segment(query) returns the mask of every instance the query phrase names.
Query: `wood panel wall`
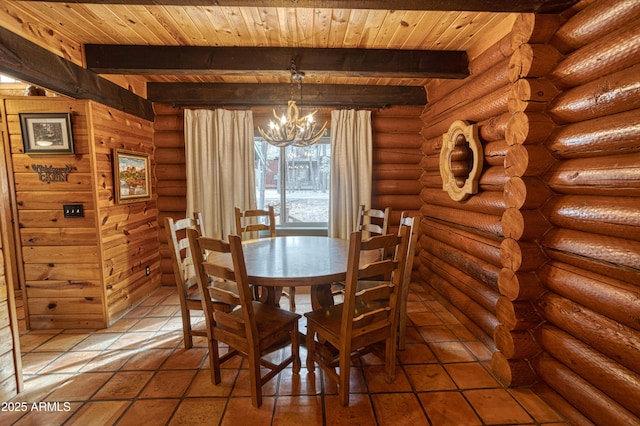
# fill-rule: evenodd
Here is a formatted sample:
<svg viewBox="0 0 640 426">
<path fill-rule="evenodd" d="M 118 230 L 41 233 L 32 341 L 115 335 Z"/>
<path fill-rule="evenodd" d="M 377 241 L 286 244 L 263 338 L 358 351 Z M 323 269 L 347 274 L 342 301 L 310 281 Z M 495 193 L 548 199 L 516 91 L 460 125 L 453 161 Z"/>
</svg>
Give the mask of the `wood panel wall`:
<svg viewBox="0 0 640 426">
<path fill-rule="evenodd" d="M 421 276 L 425 285 L 494 350 L 491 369 L 506 386 L 532 385 L 576 424 L 640 424 L 640 309 L 640 89 L 640 30 L 636 24 L 640 14 L 639 2 L 620 0 L 587 2 L 565 16 L 521 15 L 515 22 L 511 34 L 471 62 L 473 74 L 462 83 L 438 81 L 427 87 L 430 103 L 423 113 L 422 230 Z M 478 124 L 485 158 L 479 193 L 463 202 L 451 202 L 443 191 L 437 167 L 442 135 L 454 119 L 463 119 Z"/>
<path fill-rule="evenodd" d="M 372 207 L 392 207 L 392 225 L 397 225 L 402 211 L 412 215 L 418 214 L 421 202 L 418 196 L 419 190 L 421 137 L 419 132 L 422 126 L 419 107 L 392 107 L 387 109 L 374 111 L 372 115 L 373 139 L 373 178 Z M 175 285 L 171 259 L 166 243 L 164 224 L 164 217 L 180 218 L 186 215 L 186 175 L 183 122 L 184 114 L 182 109 L 163 104 L 155 104 L 156 120 L 154 124 L 154 136 L 158 200 L 158 219 L 161 229 L 160 235 L 162 260 L 161 267 L 163 285 Z M 268 121 L 271 110 L 260 109 L 253 112 L 255 125 Z M 330 120 L 330 112 L 326 110 L 319 110 L 318 121 Z"/>
<path fill-rule="evenodd" d="M 22 389 L 23 385 L 18 322 L 15 305 L 14 285 L 14 273 L 15 269 L 12 264 L 14 260 L 11 254 L 12 236 L 9 192 L 7 162 L 5 160 L 5 144 L 1 142 L 5 140 L 7 134 L 5 125 L 4 114 L 0 113 L 0 155 L 2 162 L 0 166 L 0 220 L 0 356 L 0 401 L 7 401 L 14 396 Z M 2 105 L 0 105 L 0 112 L 3 110 Z"/>
<path fill-rule="evenodd" d="M 159 285 L 159 263 L 155 198 L 150 201 L 118 206 L 114 204 L 113 187 L 112 149 L 122 148 L 149 153 L 153 152 L 151 123 L 92 102 L 52 98 L 24 98 L 5 98 L 15 196 L 15 204 L 18 232 L 17 250 L 20 278 L 23 283 L 27 323 L 30 328 L 102 328 L 111 324 Z M 28 155 L 23 153 L 19 114 L 25 112 L 71 112 L 75 155 Z M 70 164 L 73 168 L 66 182 L 41 182 L 31 167 L 33 163 L 60 168 Z M 63 204 L 84 204 L 84 218 L 63 218 Z M 146 276 L 146 265 L 151 267 L 152 275 Z"/>
</svg>

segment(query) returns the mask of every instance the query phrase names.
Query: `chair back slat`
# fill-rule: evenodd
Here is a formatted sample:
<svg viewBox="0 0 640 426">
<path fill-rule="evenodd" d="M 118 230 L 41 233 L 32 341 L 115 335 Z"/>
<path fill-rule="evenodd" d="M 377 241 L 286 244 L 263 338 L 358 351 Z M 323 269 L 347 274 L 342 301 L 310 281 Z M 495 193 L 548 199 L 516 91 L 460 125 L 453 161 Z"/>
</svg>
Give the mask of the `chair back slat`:
<svg viewBox="0 0 640 426">
<path fill-rule="evenodd" d="M 360 205 L 358 211 L 355 231 L 363 231 L 364 235 L 363 238 L 375 235 L 382 235 L 387 234 L 388 231 L 390 218 L 392 209 L 388 207 L 384 209 L 366 209 L 365 205 Z"/>
<path fill-rule="evenodd" d="M 215 287 L 215 282 L 213 286 L 209 287 L 209 294 L 215 299 L 221 302 L 236 306 L 241 304 L 240 299 L 237 294 L 223 288 Z"/>
<path fill-rule="evenodd" d="M 270 237 L 276 237 L 275 218 L 274 206 L 268 206 L 268 209 L 252 209 L 243 211 L 237 207 L 235 209 L 236 233 L 238 235 L 242 238 L 244 238 L 246 234 L 251 232 L 268 231 Z"/>
</svg>

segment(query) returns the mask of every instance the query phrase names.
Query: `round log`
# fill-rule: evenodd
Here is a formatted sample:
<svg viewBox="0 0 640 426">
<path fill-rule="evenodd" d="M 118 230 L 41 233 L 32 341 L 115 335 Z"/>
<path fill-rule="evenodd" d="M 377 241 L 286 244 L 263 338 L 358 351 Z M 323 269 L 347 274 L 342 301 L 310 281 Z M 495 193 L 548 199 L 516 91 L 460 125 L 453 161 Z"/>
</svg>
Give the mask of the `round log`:
<svg viewBox="0 0 640 426">
<path fill-rule="evenodd" d="M 544 174 L 544 179 L 551 188 L 556 192 L 564 194 L 604 195 L 615 196 L 640 196 L 640 175 L 637 171 L 640 167 L 640 155 L 611 155 L 598 158 L 579 158 L 558 162 L 552 166 L 548 172 Z"/>
<path fill-rule="evenodd" d="M 544 207 L 542 211 L 551 223 L 557 227 L 622 238 L 640 241 L 640 220 L 638 199 L 630 197 L 614 197 L 567 195 L 553 197 Z"/>
<path fill-rule="evenodd" d="M 612 399 L 549 355 L 543 353 L 533 361 L 532 365 L 538 376 L 593 422 L 600 425 L 640 425 L 638 418 Z"/>
<path fill-rule="evenodd" d="M 421 146 L 421 152 L 425 155 L 429 156 L 434 155 L 439 158 L 439 154 L 442 148 L 443 140 L 442 134 L 429 138 L 423 138 L 423 142 Z"/>
<path fill-rule="evenodd" d="M 435 273 L 429 274 L 429 285 L 434 289 L 454 306 L 458 309 L 486 334 L 492 336 L 495 328 L 500 324 L 494 315 L 458 289 L 450 284 L 447 280 Z M 422 251 L 420 254 L 421 259 L 428 269 L 432 267 L 431 259 L 424 256 Z"/>
<path fill-rule="evenodd" d="M 418 180 L 373 180 L 372 185 L 372 191 L 377 194 L 404 195 L 414 195 L 420 192 L 422 186 Z"/>
<path fill-rule="evenodd" d="M 640 416 L 640 375 L 629 370 L 585 344 L 553 326 L 544 325 L 537 330 L 536 335 L 538 342 L 547 353 L 564 364 L 570 366 L 573 371 L 633 413 Z"/>
<path fill-rule="evenodd" d="M 182 165 L 172 164 L 168 165 L 162 164 L 157 164 L 155 167 L 155 175 L 158 180 L 186 180 L 186 165 Z"/>
<path fill-rule="evenodd" d="M 463 85 L 448 93 L 442 98 L 437 98 L 438 101 L 429 106 L 426 111 L 422 115 L 424 122 L 429 123 L 436 121 L 444 114 L 454 109 L 462 109 L 468 104 L 474 100 L 485 96 L 509 84 L 508 72 L 508 59 L 505 59 L 497 63 L 485 72 L 476 75 L 472 75 L 465 80 Z"/>
<path fill-rule="evenodd" d="M 157 148 L 180 148 L 184 149 L 184 135 L 182 132 L 172 131 L 154 131 L 154 146 Z"/>
<path fill-rule="evenodd" d="M 640 62 L 640 34 L 637 29 L 637 22 L 632 22 L 611 32 L 567 56 L 548 76 L 555 86 L 563 90 L 581 85 L 629 67 Z"/>
<path fill-rule="evenodd" d="M 419 116 L 409 117 L 385 116 L 379 114 L 371 121 L 373 134 L 382 133 L 387 133 L 398 134 L 411 133 L 416 134 L 422 129 L 423 124 Z"/>
<path fill-rule="evenodd" d="M 502 236 L 502 228 L 499 216 L 490 215 L 451 208 L 422 204 L 420 211 L 422 215 L 443 221 L 444 222 L 456 224 L 483 231 L 493 235 Z"/>
<path fill-rule="evenodd" d="M 487 168 L 483 170 L 481 177 L 480 175 L 479 184 L 480 190 L 485 191 L 496 191 L 503 192 L 504 186 L 509 179 L 509 177 L 505 174 L 505 170 L 503 166 L 493 166 Z"/>
<path fill-rule="evenodd" d="M 505 183 L 504 192 L 505 205 L 509 208 L 523 209 L 527 210 L 539 208 L 552 196 L 552 192 L 544 181 L 536 177 L 517 177 L 512 177 Z"/>
<path fill-rule="evenodd" d="M 591 82 L 575 87 L 560 94 L 550 103 L 548 113 L 556 122 L 562 124 L 583 121 L 606 116 L 626 111 L 640 108 L 640 87 L 638 83 L 638 75 L 640 75 L 640 65 L 636 65 L 600 78 Z"/>
<path fill-rule="evenodd" d="M 492 371 L 499 381 L 504 386 L 529 386 L 537 381 L 537 377 L 529 364 L 526 360 L 514 359 L 508 359 L 500 352 L 496 352 L 492 354 L 491 367 Z"/>
<path fill-rule="evenodd" d="M 499 116 L 508 111 L 507 103 L 511 85 L 507 85 L 475 100 L 461 108 L 454 109 L 440 116 L 437 121 L 433 122 L 424 119 L 429 115 L 429 108 L 426 108 L 421 118 L 425 123 L 429 123 L 429 126 L 423 128 L 421 133 L 425 138 L 429 139 L 436 136 L 441 136 L 447 132 L 452 122 L 461 119 L 471 122 L 480 122 L 495 116 Z"/>
<path fill-rule="evenodd" d="M 479 233 L 475 233 L 464 229 L 453 228 L 442 223 L 425 218 L 421 220 L 421 233 L 425 233 L 442 242 L 454 247 L 464 247 L 466 252 L 495 266 L 500 266 L 501 261 L 500 256 L 500 238 L 490 238 Z"/>
<path fill-rule="evenodd" d="M 509 330 L 502 325 L 498 325 L 494 331 L 493 337 L 496 344 L 496 348 L 508 359 L 523 359 L 530 358 L 540 352 L 540 347 L 531 333 L 531 331 L 517 331 Z"/>
<path fill-rule="evenodd" d="M 602 2 L 593 2 L 562 25 L 554 35 L 550 42 L 562 52 L 567 53 L 576 50 L 609 34 L 612 28 L 619 28 L 633 22 L 637 22 L 640 17 L 640 4 L 635 0 L 609 0 Z"/>
<path fill-rule="evenodd" d="M 378 149 L 373 151 L 372 160 L 374 164 L 379 163 L 390 164 L 413 164 L 418 165 L 423 156 L 417 149 L 415 152 L 403 152 L 398 150 L 390 149 Z"/>
<path fill-rule="evenodd" d="M 157 164 L 165 164 L 184 165 L 186 161 L 186 155 L 184 149 L 176 148 L 159 148 L 155 150 L 154 157 Z"/>
<path fill-rule="evenodd" d="M 454 265 L 442 260 L 435 255 L 430 257 L 430 268 L 437 274 L 462 293 L 491 313 L 495 316 L 496 304 L 500 296 L 497 292 L 487 287 L 477 280 L 461 271 Z M 431 250 L 428 251 L 433 254 Z"/>
<path fill-rule="evenodd" d="M 478 123 L 479 135 L 482 140 L 487 142 L 505 139 L 505 137 L 507 126 L 512 115 L 509 111 L 500 115 L 494 116 Z"/>
<path fill-rule="evenodd" d="M 173 211 L 177 212 L 178 211 L 186 211 L 186 198 L 182 197 L 175 197 L 163 196 L 158 199 L 158 209 L 164 212 Z"/>
<path fill-rule="evenodd" d="M 423 171 L 428 172 L 432 174 L 435 173 L 439 174 L 439 170 L 440 162 L 439 156 L 433 155 L 423 156 L 420 162 L 420 167 Z"/>
<path fill-rule="evenodd" d="M 519 79 L 526 78 L 543 77 L 553 69 L 562 57 L 561 53 L 551 46 L 547 44 L 522 44 L 516 49 L 509 62 L 508 69 L 508 80 L 514 83 Z"/>
<path fill-rule="evenodd" d="M 544 146 L 536 145 L 512 145 L 507 152 L 504 165 L 507 176 L 512 177 L 534 176 L 539 176 L 549 168 L 555 161 L 553 157 Z"/>
<path fill-rule="evenodd" d="M 492 166 L 503 166 L 505 157 L 509 147 L 505 140 L 498 140 L 492 142 L 486 143 L 483 148 L 484 154 L 484 159 L 486 163 Z"/>
<path fill-rule="evenodd" d="M 542 318 L 538 314 L 532 303 L 528 301 L 512 301 L 505 297 L 500 297 L 496 305 L 496 317 L 507 330 L 527 330 L 535 328 L 542 322 Z"/>
<path fill-rule="evenodd" d="M 544 111 L 547 107 L 547 105 L 559 92 L 552 82 L 546 79 L 519 79 L 512 86 L 508 95 L 508 109 L 511 113 L 522 112 L 535 112 Z"/>
<path fill-rule="evenodd" d="M 613 320 L 598 314 L 591 310 L 570 300 L 549 291 L 542 296 L 538 305 L 541 313 L 548 322 L 552 324 L 635 372 L 640 372 L 640 333 L 636 330 L 621 324 Z"/>
<path fill-rule="evenodd" d="M 498 216 L 503 214 L 506 208 L 502 195 L 498 192 L 488 191 L 481 192 L 461 202 L 453 201 L 445 191 L 434 191 L 430 189 L 422 189 L 420 193 L 421 198 L 425 203 L 458 209 L 462 207 L 466 210 L 494 215 Z"/>
<path fill-rule="evenodd" d="M 414 133 L 374 133 L 372 143 L 374 149 L 386 149 L 390 148 L 399 149 L 412 149 L 419 150 L 423 142 L 420 132 L 422 126 Z"/>
<path fill-rule="evenodd" d="M 411 181 L 413 180 L 418 181 L 422 173 L 419 167 L 403 165 L 389 164 L 378 164 L 372 171 L 372 178 L 375 180 L 388 180 Z"/>
<path fill-rule="evenodd" d="M 421 245 L 438 259 L 444 262 L 444 266 L 439 264 L 440 269 L 444 269 L 449 273 L 450 277 L 446 277 L 442 274 L 439 274 L 445 278 L 457 279 L 463 282 L 469 281 L 469 277 L 476 282 L 481 284 L 481 286 L 467 283 L 470 288 L 476 288 L 475 293 L 482 294 L 491 303 L 488 305 L 483 304 L 487 309 L 494 310 L 495 303 L 499 295 L 497 281 L 500 267 L 494 265 L 479 258 L 472 256 L 464 251 L 437 240 L 427 235 L 422 235 L 420 239 Z M 484 289 L 491 289 L 489 293 L 485 292 Z M 454 268 L 453 270 L 447 270 L 450 266 Z"/>
<path fill-rule="evenodd" d="M 156 185 L 156 191 L 159 197 L 162 196 L 181 196 L 186 197 L 186 180 L 178 180 L 180 181 L 172 180 L 161 180 L 159 179 Z"/>
<path fill-rule="evenodd" d="M 546 233 L 552 227 L 539 210 L 521 210 L 510 208 L 505 211 L 502 217 L 502 226 L 504 237 L 516 240 L 533 241 Z"/>
<path fill-rule="evenodd" d="M 517 111 L 511 115 L 505 133 L 505 138 L 508 145 L 518 145 L 522 144 L 533 145 L 543 143 L 556 127 L 555 123 L 546 114 L 538 112 L 531 112 Z"/>
<path fill-rule="evenodd" d="M 533 242 L 519 241 L 509 238 L 505 238 L 500 245 L 500 256 L 503 267 L 511 269 L 513 271 L 534 271 L 542 265 L 548 260 L 546 256 L 538 244 Z"/>
<path fill-rule="evenodd" d="M 372 194 L 372 205 L 377 206 L 393 206 L 393 209 L 396 209 L 400 211 L 407 210 L 419 210 L 421 203 L 420 199 L 418 195 L 408 195 Z"/>
<path fill-rule="evenodd" d="M 184 120 L 182 115 L 157 115 L 155 119 L 153 127 L 155 131 L 184 131 Z"/>
<path fill-rule="evenodd" d="M 423 172 L 420 178 L 420 182 L 424 188 L 429 188 L 433 190 L 442 190 L 442 186 L 443 184 L 441 176 L 438 170 L 434 170 L 436 171 Z"/>
<path fill-rule="evenodd" d="M 640 288 L 605 276 L 600 275 L 569 265 L 554 261 L 542 267 L 537 274 L 550 291 L 554 292 L 594 311 L 629 327 L 640 331 Z"/>
<path fill-rule="evenodd" d="M 507 34 L 487 49 L 474 56 L 472 48 L 468 52 L 470 57 L 469 68 L 471 75 L 478 75 L 485 72 L 497 63 L 501 62 L 504 58 L 508 58 L 513 54 L 514 50 L 511 43 L 511 35 Z M 440 95 L 442 96 L 446 96 L 446 91 Z"/>
<path fill-rule="evenodd" d="M 511 45 L 514 50 L 523 44 L 530 43 L 544 43 L 548 42 L 562 23 L 562 19 L 559 15 L 543 14 L 532 14 L 520 13 L 516 19 L 511 32 Z"/>
<path fill-rule="evenodd" d="M 609 154 L 636 153 L 640 152 L 640 108 L 630 111 L 567 125 L 559 128 L 550 136 L 545 144 L 548 150 L 557 158 L 569 158 L 602 157 Z"/>
<path fill-rule="evenodd" d="M 521 301 L 532 300 L 540 296 L 545 290 L 539 279 L 537 277 L 534 272 L 528 272 L 514 271 L 508 268 L 503 268 L 500 272 L 498 279 L 498 284 L 500 293 L 512 301 Z"/>
<path fill-rule="evenodd" d="M 596 425 L 592 422 L 558 393 L 545 383 L 539 380 L 538 382 L 534 383 L 531 389 L 551 406 L 563 417 L 565 421 L 572 425 L 594 426 Z M 573 7 L 583 4 L 583 2 L 579 2 Z"/>
</svg>

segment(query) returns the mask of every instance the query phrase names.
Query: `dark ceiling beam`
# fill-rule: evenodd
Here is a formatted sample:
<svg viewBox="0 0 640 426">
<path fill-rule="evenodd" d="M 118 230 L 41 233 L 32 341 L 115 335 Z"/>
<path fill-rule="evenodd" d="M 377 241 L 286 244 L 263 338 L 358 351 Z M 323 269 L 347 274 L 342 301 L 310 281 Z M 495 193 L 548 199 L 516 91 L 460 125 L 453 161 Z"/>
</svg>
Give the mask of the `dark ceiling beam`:
<svg viewBox="0 0 640 426">
<path fill-rule="evenodd" d="M 99 4 L 146 5 L 208 6 L 260 7 L 303 8 L 363 9 L 400 10 L 466 11 L 507 12 L 559 13 L 574 5 L 579 0 L 358 0 L 203 0 L 46 0 L 52 2 Z M 30 1 L 43 1 L 41 0 L 26 0 Z"/>
<path fill-rule="evenodd" d="M 87 68 L 102 74 L 209 75 L 250 75 L 283 76 L 289 75 L 290 61 L 295 58 L 296 69 L 310 75 L 321 75 L 382 78 L 466 78 L 469 74 L 467 54 L 463 51 L 436 51 L 414 50 L 322 48 L 224 47 L 178 46 L 112 45 L 90 45 L 84 46 Z"/>
<path fill-rule="evenodd" d="M 0 26 L 0 72 L 17 79 L 37 85 L 61 94 L 77 99 L 89 99 L 150 121 L 154 121 L 154 112 L 151 102 L 101 77 L 94 72 L 85 69 L 5 29 Z"/>
<path fill-rule="evenodd" d="M 150 101 L 179 105 L 237 107 L 266 106 L 286 105 L 291 98 L 292 93 L 286 85 L 276 83 L 272 84 L 191 83 L 147 83 L 147 96 Z M 300 92 L 295 88 L 293 98 L 300 106 L 323 107 L 340 106 L 346 108 L 384 107 L 390 105 L 426 105 L 427 101 L 425 88 L 421 86 L 385 86 L 363 85 L 333 85 L 303 84 Z"/>
</svg>

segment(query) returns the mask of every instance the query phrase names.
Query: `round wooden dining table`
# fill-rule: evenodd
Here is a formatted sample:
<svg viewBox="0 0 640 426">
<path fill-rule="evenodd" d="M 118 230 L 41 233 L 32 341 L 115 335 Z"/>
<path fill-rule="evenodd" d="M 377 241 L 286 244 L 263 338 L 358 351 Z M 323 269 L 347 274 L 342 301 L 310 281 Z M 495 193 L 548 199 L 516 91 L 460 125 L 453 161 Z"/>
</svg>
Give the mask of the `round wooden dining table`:
<svg viewBox="0 0 640 426">
<path fill-rule="evenodd" d="M 349 240 L 318 236 L 278 236 L 280 237 L 265 238 L 243 241 L 243 248 L 247 273 L 250 284 L 258 285 L 268 289 L 261 300 L 267 303 L 277 304 L 280 296 L 282 287 L 311 286 L 311 300 L 313 309 L 331 306 L 333 302 L 333 296 L 331 292 L 331 283 L 345 281 L 348 259 Z M 209 262 L 232 267 L 230 256 L 217 255 L 208 257 Z M 369 261 L 375 258 L 365 256 L 364 261 Z"/>
</svg>

